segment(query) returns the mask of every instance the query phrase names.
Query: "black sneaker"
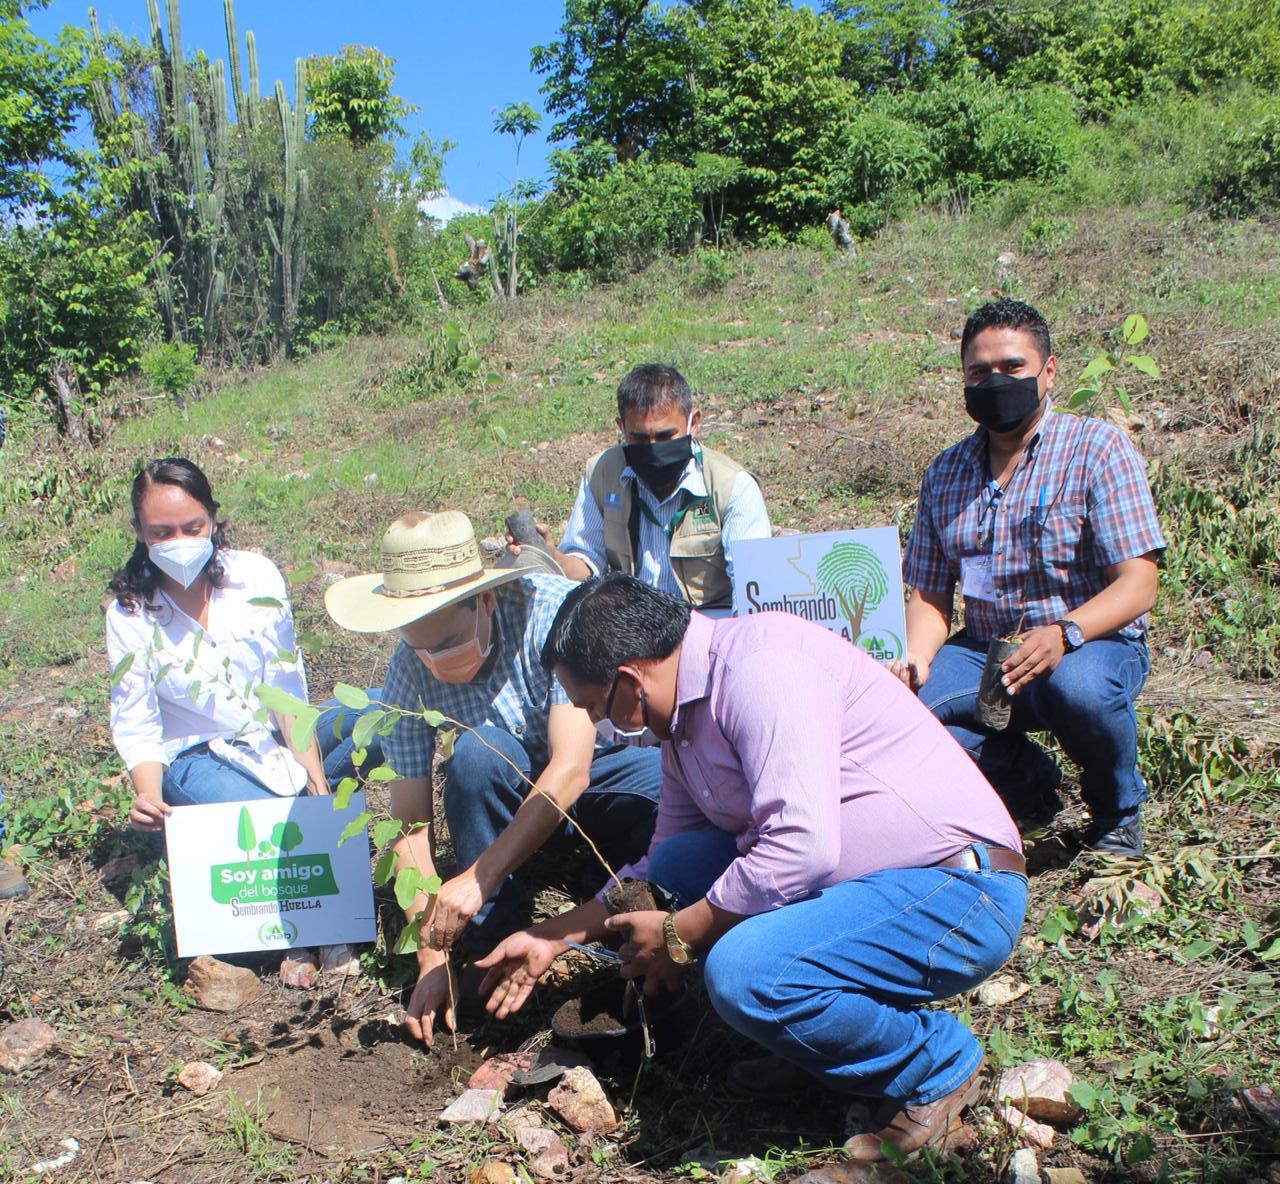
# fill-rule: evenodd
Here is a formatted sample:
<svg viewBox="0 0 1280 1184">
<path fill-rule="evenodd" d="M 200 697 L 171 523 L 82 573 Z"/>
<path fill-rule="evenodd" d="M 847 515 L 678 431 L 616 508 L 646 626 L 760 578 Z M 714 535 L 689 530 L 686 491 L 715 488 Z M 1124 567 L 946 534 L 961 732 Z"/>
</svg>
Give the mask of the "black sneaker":
<svg viewBox="0 0 1280 1184">
<path fill-rule="evenodd" d="M 1120 821 L 1108 820 L 1094 823 L 1086 836 L 1086 845 L 1094 852 L 1113 855 L 1134 857 L 1142 855 L 1142 839 L 1140 817 L 1135 813 Z"/>
</svg>

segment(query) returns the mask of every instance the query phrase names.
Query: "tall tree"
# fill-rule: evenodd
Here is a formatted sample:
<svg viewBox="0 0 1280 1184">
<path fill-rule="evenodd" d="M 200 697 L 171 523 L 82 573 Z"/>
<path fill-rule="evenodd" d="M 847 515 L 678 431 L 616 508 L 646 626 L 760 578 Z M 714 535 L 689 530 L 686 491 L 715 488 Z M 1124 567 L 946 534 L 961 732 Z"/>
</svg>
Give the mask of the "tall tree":
<svg viewBox="0 0 1280 1184">
<path fill-rule="evenodd" d="M 902 89 L 916 84 L 921 74 L 950 38 L 951 26 L 945 0 L 825 0 L 823 9 L 838 20 L 842 39 L 842 73 L 866 93 Z"/>
</svg>

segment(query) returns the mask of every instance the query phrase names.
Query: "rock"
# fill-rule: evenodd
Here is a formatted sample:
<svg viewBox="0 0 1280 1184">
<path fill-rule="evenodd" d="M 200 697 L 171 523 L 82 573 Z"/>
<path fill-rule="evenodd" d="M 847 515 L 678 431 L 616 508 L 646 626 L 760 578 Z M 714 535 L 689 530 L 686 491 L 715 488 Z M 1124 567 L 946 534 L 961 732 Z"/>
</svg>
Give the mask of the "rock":
<svg viewBox="0 0 1280 1184">
<path fill-rule="evenodd" d="M 1030 991 L 1030 985 L 1019 981 L 1009 976 L 997 976 L 982 984 L 978 989 L 977 995 L 979 1003 L 991 1007 L 1002 1006 L 1018 999 Z"/>
<path fill-rule="evenodd" d="M 489 1123 L 496 1122 L 501 1112 L 501 1092 L 494 1089 L 468 1089 L 450 1104 L 439 1116 L 439 1122 L 451 1124 L 476 1123 Z"/>
<path fill-rule="evenodd" d="M 1015 1151 L 1010 1161 L 1009 1168 L 1009 1176 L 1010 1184 L 1040 1184 L 1040 1180 L 1037 1157 L 1034 1151 L 1027 1148 L 1022 1148 Z"/>
<path fill-rule="evenodd" d="M 791 1184 L 913 1184 L 913 1178 L 896 1168 L 886 1164 L 869 1164 L 842 1162 L 826 1165 L 809 1172 L 795 1180 Z"/>
<path fill-rule="evenodd" d="M 75 1138 L 69 1137 L 59 1141 L 58 1146 L 61 1150 L 61 1154 L 47 1160 L 38 1161 L 32 1164 L 29 1171 L 38 1175 L 53 1171 L 71 1164 L 77 1158 L 80 1146 L 79 1142 Z"/>
<path fill-rule="evenodd" d="M 515 1170 L 508 1164 L 495 1160 L 487 1160 L 477 1165 L 471 1172 L 469 1178 L 470 1184 L 518 1184 L 519 1177 Z"/>
<path fill-rule="evenodd" d="M 256 998 L 260 992 L 260 983 L 253 971 L 246 968 L 233 966 L 210 956 L 202 955 L 194 959 L 190 965 L 184 990 L 191 995 L 198 1006 L 211 1011 L 229 1012 L 237 1010 Z"/>
<path fill-rule="evenodd" d="M 1280 1100 L 1272 1087 L 1265 1085 L 1246 1088 L 1240 1091 L 1240 1098 L 1247 1110 L 1256 1117 L 1273 1126 L 1280 1126 Z"/>
<path fill-rule="evenodd" d="M 1017 262 L 1017 258 L 1016 254 L 1010 251 L 1000 253 L 996 260 L 996 268 L 997 272 L 1009 271 Z"/>
<path fill-rule="evenodd" d="M 999 1117 L 1021 1137 L 1022 1141 L 1043 1150 L 1049 1148 L 1052 1144 L 1056 1133 L 1051 1126 L 1037 1122 L 1012 1105 L 1005 1105 L 998 1108 Z"/>
<path fill-rule="evenodd" d="M 28 1018 L 5 1026 L 0 1031 L 0 1072 L 17 1073 L 33 1063 L 56 1044 L 57 1034 L 51 1026 L 39 1020 Z"/>
<path fill-rule="evenodd" d="M 547 1128 L 530 1124 L 523 1124 L 514 1128 L 513 1135 L 517 1143 L 529 1157 L 529 1166 L 532 1173 L 537 1179 L 551 1179 L 568 1170 L 570 1161 L 568 1151 L 561 1139 L 552 1131 Z"/>
<path fill-rule="evenodd" d="M 967 1156 L 976 1150 L 981 1142 L 981 1137 L 975 1128 L 967 1124 L 963 1124 L 948 1132 L 939 1144 L 940 1150 L 951 1152 L 960 1156 Z"/>
<path fill-rule="evenodd" d="M 139 866 L 137 858 L 131 855 L 127 855 L 114 858 L 105 862 L 100 870 L 100 874 L 104 883 L 109 884 L 131 878 L 133 873 Z"/>
<path fill-rule="evenodd" d="M 178 1073 L 177 1080 L 182 1087 L 199 1096 L 205 1095 L 219 1082 L 223 1075 L 221 1071 L 208 1062 L 198 1061 L 185 1064 Z"/>
<path fill-rule="evenodd" d="M 344 943 L 322 947 L 319 949 L 321 973 L 341 977 L 358 976 L 360 972 L 359 958 L 352 946 Z"/>
<path fill-rule="evenodd" d="M 1058 1168 L 1054 1167 L 1045 1168 L 1044 1174 L 1048 1184 L 1086 1184 L 1086 1178 L 1081 1170 L 1075 1167 Z"/>
<path fill-rule="evenodd" d="M 487 1060 L 476 1069 L 468 1080 L 468 1089 L 492 1089 L 505 1092 L 516 1073 L 530 1069 L 537 1057 L 537 1053 L 533 1049 L 524 1052 L 501 1054 Z"/>
<path fill-rule="evenodd" d="M 720 1184 L 753 1184 L 758 1181 L 766 1181 L 770 1179 L 770 1170 L 763 1162 L 756 1157 L 750 1157 L 736 1160 L 724 1171 L 720 1178 Z"/>
<path fill-rule="evenodd" d="M 1059 1061 L 1047 1059 L 1026 1062 L 1001 1074 L 996 1095 L 997 1102 L 1007 1102 L 1029 1117 L 1052 1122 L 1073 1122 L 1081 1113 L 1080 1107 L 1070 1098 L 1067 1092 L 1073 1081 L 1071 1071 Z"/>
<path fill-rule="evenodd" d="M 319 959 L 312 950 L 297 950 L 284 957 L 279 968 L 279 977 L 282 984 L 287 987 L 306 990 L 314 986 L 318 977 L 320 968 Z"/>
<path fill-rule="evenodd" d="M 547 1103 L 574 1131 L 583 1132 L 606 1133 L 618 1127 L 618 1121 L 612 1106 L 595 1076 L 586 1067 L 575 1067 L 568 1070 L 559 1084 L 549 1092 Z"/>
<path fill-rule="evenodd" d="M 126 922 L 132 914 L 128 910 L 120 909 L 100 914 L 94 918 L 92 925 L 93 929 L 99 931 L 110 928 L 118 928 Z"/>
</svg>

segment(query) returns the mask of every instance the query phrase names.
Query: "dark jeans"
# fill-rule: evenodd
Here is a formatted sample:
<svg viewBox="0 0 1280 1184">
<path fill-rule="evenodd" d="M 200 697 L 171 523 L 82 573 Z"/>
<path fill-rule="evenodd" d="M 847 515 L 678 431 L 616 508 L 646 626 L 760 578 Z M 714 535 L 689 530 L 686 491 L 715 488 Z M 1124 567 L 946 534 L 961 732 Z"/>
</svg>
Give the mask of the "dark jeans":
<svg viewBox="0 0 1280 1184">
<path fill-rule="evenodd" d="M 960 633 L 946 642 L 936 656 L 919 697 L 967 751 L 1000 794 L 1015 809 L 1033 787 L 1025 785 L 1026 771 L 1021 758 L 1027 747 L 1026 731 L 1050 731 L 1081 770 L 1081 791 L 1095 821 L 1111 821 L 1134 813 L 1147 796 L 1137 765 L 1137 724 L 1134 702 L 1150 670 L 1146 643 L 1116 635 L 1091 641 L 1073 653 L 1065 654 L 1057 669 L 1025 686 L 1014 698 L 1009 728 L 997 734 L 980 727 L 973 716 L 987 645 Z"/>
</svg>

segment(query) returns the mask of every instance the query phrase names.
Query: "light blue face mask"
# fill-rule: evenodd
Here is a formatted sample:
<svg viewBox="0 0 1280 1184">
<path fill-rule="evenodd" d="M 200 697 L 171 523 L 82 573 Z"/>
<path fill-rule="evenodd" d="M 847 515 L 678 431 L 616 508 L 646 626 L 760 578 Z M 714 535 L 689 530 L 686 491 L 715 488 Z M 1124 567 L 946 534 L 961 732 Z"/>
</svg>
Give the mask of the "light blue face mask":
<svg viewBox="0 0 1280 1184">
<path fill-rule="evenodd" d="M 207 536 L 200 538 L 188 538 L 168 540 L 150 545 L 148 551 L 150 561 L 158 569 L 186 589 L 196 580 L 212 557 L 214 550 L 211 538 Z"/>
<path fill-rule="evenodd" d="M 635 731 L 625 731 L 618 728 L 610 719 L 606 718 L 599 721 L 595 726 L 598 732 L 607 743 L 639 747 L 659 746 L 661 741 L 647 726 Z"/>
</svg>

